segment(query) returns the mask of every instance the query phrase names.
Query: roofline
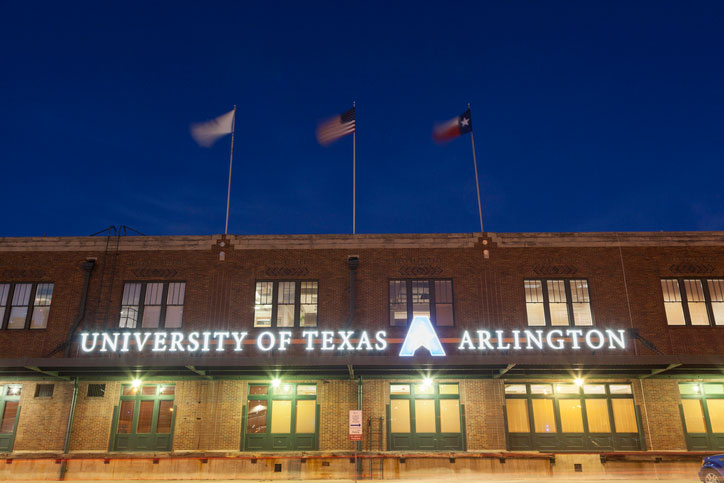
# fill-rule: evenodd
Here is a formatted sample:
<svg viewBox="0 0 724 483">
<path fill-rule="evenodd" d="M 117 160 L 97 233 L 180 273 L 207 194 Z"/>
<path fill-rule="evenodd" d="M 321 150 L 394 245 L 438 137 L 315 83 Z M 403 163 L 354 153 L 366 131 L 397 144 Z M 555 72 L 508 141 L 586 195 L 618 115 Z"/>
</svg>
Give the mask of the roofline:
<svg viewBox="0 0 724 483">
<path fill-rule="evenodd" d="M 679 232 L 583 232 L 499 233 L 495 232 L 403 234 L 321 234 L 263 235 L 189 235 L 108 237 L 104 236 L 62 237 L 0 237 L 0 252 L 47 251 L 103 251 L 110 248 L 122 251 L 195 250 L 208 250 L 224 241 L 236 250 L 299 249 L 366 249 L 389 248 L 473 248 L 484 239 L 489 239 L 493 246 L 506 248 L 541 247 L 600 247 L 695 246 L 724 247 L 724 231 L 683 231 Z"/>
</svg>

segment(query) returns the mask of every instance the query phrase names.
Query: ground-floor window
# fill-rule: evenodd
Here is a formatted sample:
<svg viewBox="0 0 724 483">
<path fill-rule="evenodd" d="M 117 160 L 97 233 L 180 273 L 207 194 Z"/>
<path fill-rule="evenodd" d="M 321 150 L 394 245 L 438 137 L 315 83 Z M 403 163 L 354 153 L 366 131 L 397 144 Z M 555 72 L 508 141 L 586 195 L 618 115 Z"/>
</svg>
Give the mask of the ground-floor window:
<svg viewBox="0 0 724 483">
<path fill-rule="evenodd" d="M 638 409 L 634 403 L 631 385 L 615 383 L 586 383 L 581 385 L 565 383 L 507 383 L 505 387 L 506 431 L 508 450 L 644 450 Z"/>
<path fill-rule="evenodd" d="M 22 388 L 21 385 L 10 385 L 0 386 L 0 452 L 8 452 L 12 451 L 20 410 L 19 402 Z"/>
<path fill-rule="evenodd" d="M 388 449 L 393 450 L 464 450 L 464 434 L 463 409 L 460 404 L 458 383 L 440 383 L 428 382 L 415 384 L 403 383 L 390 383 L 390 403 L 388 407 Z"/>
<path fill-rule="evenodd" d="M 319 408 L 317 404 L 317 385 L 307 383 L 276 383 L 274 384 L 250 384 L 248 388 L 247 403 L 245 412 L 243 450 L 251 451 L 262 450 L 314 450 L 318 449 L 319 419 Z"/>
<path fill-rule="evenodd" d="M 175 386 L 166 384 L 131 384 L 122 386 L 119 406 L 115 408 L 114 424 L 111 437 L 111 451 L 170 451 L 172 447 L 172 439 L 175 416 L 174 398 L 175 394 Z"/>
<path fill-rule="evenodd" d="M 724 449 L 724 383 L 705 383 L 679 383 L 679 390 L 681 397 L 681 414 L 685 432 L 688 450 L 719 450 Z"/>
</svg>

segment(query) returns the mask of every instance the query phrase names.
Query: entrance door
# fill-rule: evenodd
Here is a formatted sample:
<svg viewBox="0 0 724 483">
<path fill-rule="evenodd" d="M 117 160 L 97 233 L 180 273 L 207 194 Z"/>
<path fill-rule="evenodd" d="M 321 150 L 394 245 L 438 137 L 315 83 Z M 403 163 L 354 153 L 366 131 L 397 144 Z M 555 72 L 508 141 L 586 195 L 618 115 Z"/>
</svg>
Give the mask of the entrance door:
<svg viewBox="0 0 724 483">
<path fill-rule="evenodd" d="M 264 450 L 269 451 L 314 450 L 318 449 L 318 427 L 319 411 L 316 399 L 316 384 L 284 383 L 276 386 L 264 384 L 249 384 L 244 427 L 245 432 L 243 450 L 252 451 Z"/>
<path fill-rule="evenodd" d="M 427 451 L 450 450 L 464 450 L 462 410 L 459 399 L 459 385 L 454 383 L 402 384 L 390 384 L 390 404 L 388 408 L 389 450 L 423 450 Z"/>
<path fill-rule="evenodd" d="M 724 383 L 680 383 L 679 387 L 681 398 L 681 408 L 682 420 L 685 431 L 688 450 L 696 451 L 719 450 L 724 449 Z"/>
<path fill-rule="evenodd" d="M 123 385 L 121 394 L 120 405 L 116 407 L 116 416 L 113 431 L 111 449 L 115 451 L 170 451 L 172 446 L 172 438 L 175 416 L 175 408 L 174 403 L 175 385 L 145 384 L 141 386 Z"/>
<path fill-rule="evenodd" d="M 13 447 L 14 439 L 17 427 L 17 423 L 20 411 L 19 401 L 22 387 L 19 385 L 6 385 L 0 387 L 0 452 L 11 452 Z"/>
</svg>

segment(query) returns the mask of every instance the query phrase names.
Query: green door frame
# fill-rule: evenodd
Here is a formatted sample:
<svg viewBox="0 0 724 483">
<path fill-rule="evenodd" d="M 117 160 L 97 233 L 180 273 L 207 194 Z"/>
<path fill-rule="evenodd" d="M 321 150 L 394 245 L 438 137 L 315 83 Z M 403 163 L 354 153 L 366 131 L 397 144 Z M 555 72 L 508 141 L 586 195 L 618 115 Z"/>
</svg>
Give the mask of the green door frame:
<svg viewBox="0 0 724 483">
<path fill-rule="evenodd" d="M 509 384 L 526 386 L 526 394 L 505 394 L 505 400 L 521 399 L 526 400 L 526 407 L 528 412 L 529 432 L 523 433 L 511 433 L 508 428 L 507 415 L 507 404 L 504 412 L 507 449 L 512 450 L 580 451 L 587 450 L 614 451 L 619 450 L 641 450 L 643 443 L 640 416 L 633 394 L 633 389 L 630 382 L 614 383 L 600 382 L 592 382 L 588 384 L 605 386 L 605 394 L 583 394 L 583 387 L 579 387 L 577 393 L 559 393 L 554 388 L 558 385 L 570 385 L 570 383 L 540 382 L 516 382 Z M 606 399 L 610 432 L 600 433 L 590 432 L 587 415 L 586 401 Z M 613 403 L 617 399 L 627 399 L 632 401 L 637 429 L 635 433 L 616 432 Z M 563 433 L 560 409 L 560 400 L 575 400 L 580 402 L 583 432 L 573 433 Z M 533 407 L 533 400 L 552 400 L 556 431 L 551 433 L 535 432 L 535 418 Z M 611 394 L 610 384 L 628 385 L 631 389 L 631 394 Z M 551 394 L 533 394 L 530 385 L 551 385 Z"/>
<path fill-rule="evenodd" d="M 7 384 L 0 387 L 0 422 L 4 415 L 6 402 L 18 402 L 18 404 L 15 419 L 12 431 L 9 433 L 0 433 L 0 452 L 11 452 L 13 448 L 15 436 L 17 431 L 18 423 L 20 416 L 21 407 L 19 404 L 22 386 L 17 384 Z M 18 387 L 19 391 L 15 394 L 8 394 L 11 387 Z"/>
<path fill-rule="evenodd" d="M 407 385 L 410 389 L 408 394 L 390 394 L 390 403 L 387 407 L 387 414 L 388 450 L 421 450 L 432 451 L 465 450 L 466 446 L 465 429 L 464 407 L 460 402 L 460 387 L 458 382 L 432 382 L 433 390 L 432 394 L 428 393 L 416 394 L 416 386 L 423 386 L 419 383 L 390 383 L 390 387 L 394 385 Z M 410 433 L 392 433 L 390 420 L 391 414 L 390 404 L 393 400 L 409 400 L 410 409 Z M 459 407 L 460 433 L 441 433 L 440 400 L 457 400 Z M 416 400 L 434 400 L 435 433 L 418 433 L 416 429 L 417 425 Z M 457 385 L 457 394 L 440 394 L 439 385 Z"/>
<path fill-rule="evenodd" d="M 712 427 L 708 401 L 711 400 L 724 400 L 724 393 L 709 392 L 706 388 L 716 385 L 722 387 L 722 383 L 718 382 L 698 382 L 694 383 L 690 382 L 685 383 L 681 382 L 679 385 L 681 399 L 692 399 L 700 401 L 706 429 L 706 433 L 690 433 L 688 432 L 684 415 L 683 404 L 679 405 L 682 424 L 684 431 L 687 447 L 690 450 L 711 450 L 716 451 L 724 449 L 724 433 L 715 433 Z M 685 394 L 681 393 L 681 388 L 688 385 L 696 385 L 698 392 L 694 394 Z"/>
<path fill-rule="evenodd" d="M 136 394 L 123 395 L 123 389 L 130 387 L 129 383 L 122 386 L 119 405 L 114 408 L 113 422 L 111 430 L 111 438 L 109 446 L 109 451 L 171 451 L 175 425 L 176 405 L 172 405 L 172 413 L 169 433 L 157 433 L 158 418 L 161 401 L 175 401 L 175 384 L 143 384 L 138 390 Z M 136 433 L 141 404 L 147 401 L 154 401 L 151 425 L 151 430 L 147 433 Z M 134 402 L 133 414 L 130 433 L 118 433 L 118 425 L 122 403 L 128 401 Z M 142 395 L 142 387 L 155 386 L 155 395 Z M 174 387 L 174 394 L 160 394 L 161 387 Z"/>
<path fill-rule="evenodd" d="M 305 450 L 317 450 L 319 446 L 319 423 L 320 408 L 317 402 L 317 384 L 313 382 L 304 382 L 284 383 L 278 387 L 290 386 L 291 390 L 287 394 L 275 393 L 275 389 L 271 384 L 251 382 L 247 387 L 247 398 L 246 403 L 243 407 L 241 451 L 282 451 Z M 290 428 L 290 433 L 271 433 L 273 413 L 273 401 L 291 401 Z M 315 419 L 314 433 L 296 433 L 297 403 L 298 401 L 314 401 Z M 248 411 L 254 401 L 266 401 L 266 433 L 247 433 Z M 315 394 L 297 394 L 298 386 L 315 386 Z M 253 386 L 260 387 L 266 387 L 266 394 L 250 394 Z"/>
</svg>

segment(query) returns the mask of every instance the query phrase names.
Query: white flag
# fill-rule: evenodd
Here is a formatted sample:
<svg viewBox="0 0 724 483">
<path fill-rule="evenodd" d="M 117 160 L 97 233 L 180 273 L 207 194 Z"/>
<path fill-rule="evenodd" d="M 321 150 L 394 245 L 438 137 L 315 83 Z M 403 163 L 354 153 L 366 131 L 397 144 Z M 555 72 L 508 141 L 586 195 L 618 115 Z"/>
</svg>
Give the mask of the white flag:
<svg viewBox="0 0 724 483">
<path fill-rule="evenodd" d="M 209 147 L 219 138 L 232 132 L 234 119 L 235 109 L 229 112 L 209 121 L 201 123 L 196 123 L 191 125 L 191 135 L 200 146 Z"/>
</svg>

